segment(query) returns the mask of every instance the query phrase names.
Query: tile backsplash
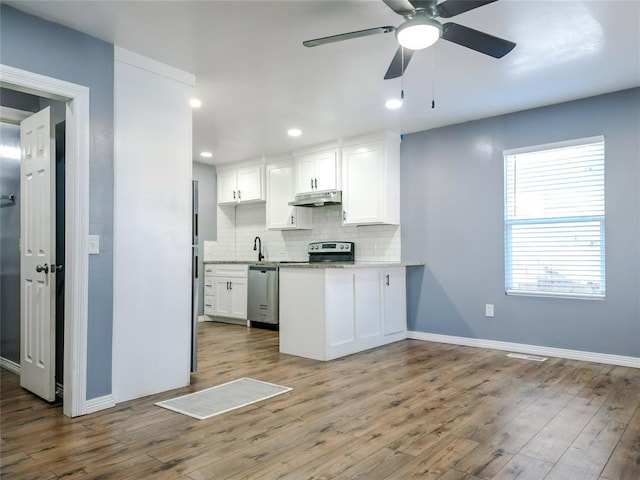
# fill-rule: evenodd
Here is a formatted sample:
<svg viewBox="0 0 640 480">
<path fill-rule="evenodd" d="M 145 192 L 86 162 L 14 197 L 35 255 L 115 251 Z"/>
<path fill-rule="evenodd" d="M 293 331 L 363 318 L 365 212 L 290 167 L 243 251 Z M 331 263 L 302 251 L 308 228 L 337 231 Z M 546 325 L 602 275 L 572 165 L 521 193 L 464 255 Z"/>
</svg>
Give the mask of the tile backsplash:
<svg viewBox="0 0 640 480">
<path fill-rule="evenodd" d="M 279 261 L 295 260 L 304 261 L 308 260 L 307 247 L 310 242 L 335 240 L 355 242 L 355 257 L 357 262 L 396 262 L 401 260 L 401 250 L 400 225 L 341 226 L 341 205 L 326 206 L 313 209 L 313 230 L 283 231 L 266 229 L 266 205 L 261 203 L 231 207 L 218 207 L 217 241 L 208 260 L 257 260 L 257 253 L 253 249 L 254 237 L 260 236 L 266 260 Z"/>
</svg>

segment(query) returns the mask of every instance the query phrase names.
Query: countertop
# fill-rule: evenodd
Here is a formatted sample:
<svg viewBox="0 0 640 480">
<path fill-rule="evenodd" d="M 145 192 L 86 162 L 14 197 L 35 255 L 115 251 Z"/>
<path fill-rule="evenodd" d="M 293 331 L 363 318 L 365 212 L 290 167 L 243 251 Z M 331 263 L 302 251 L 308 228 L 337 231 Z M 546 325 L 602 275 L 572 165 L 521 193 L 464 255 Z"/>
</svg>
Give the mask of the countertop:
<svg viewBox="0 0 640 480">
<path fill-rule="evenodd" d="M 248 261 L 234 260 L 217 260 L 213 261 L 204 261 L 205 264 L 225 264 L 254 265 L 277 266 L 281 268 L 313 268 L 317 269 L 336 268 L 360 268 L 401 267 L 424 266 L 426 262 L 414 261 L 390 262 L 378 262 L 332 263 L 316 263 L 284 261 L 266 261 L 264 260 L 260 262 L 247 260 Z"/>
</svg>

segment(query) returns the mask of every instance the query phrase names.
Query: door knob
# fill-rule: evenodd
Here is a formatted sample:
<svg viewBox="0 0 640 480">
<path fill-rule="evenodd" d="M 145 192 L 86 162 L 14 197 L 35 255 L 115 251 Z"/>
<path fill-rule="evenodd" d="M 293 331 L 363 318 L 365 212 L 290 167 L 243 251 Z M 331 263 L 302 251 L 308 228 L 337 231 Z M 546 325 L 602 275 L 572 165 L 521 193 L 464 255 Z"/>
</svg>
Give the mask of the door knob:
<svg viewBox="0 0 640 480">
<path fill-rule="evenodd" d="M 51 271 L 54 272 L 61 272 L 63 269 L 63 265 L 61 264 L 57 264 L 59 265 L 52 265 L 51 267 Z"/>
<path fill-rule="evenodd" d="M 43 272 L 46 274 L 50 273 L 49 272 L 49 268 L 48 264 L 45 263 L 44 265 L 36 265 L 35 270 L 36 268 L 36 272 Z"/>
</svg>

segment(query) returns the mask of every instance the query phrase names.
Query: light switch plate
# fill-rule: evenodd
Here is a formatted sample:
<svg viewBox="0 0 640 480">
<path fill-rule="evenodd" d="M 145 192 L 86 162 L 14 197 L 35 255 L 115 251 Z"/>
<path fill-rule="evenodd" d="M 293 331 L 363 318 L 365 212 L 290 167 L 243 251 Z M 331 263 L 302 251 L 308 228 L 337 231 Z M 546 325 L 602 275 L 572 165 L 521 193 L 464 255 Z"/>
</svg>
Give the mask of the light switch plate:
<svg viewBox="0 0 640 480">
<path fill-rule="evenodd" d="M 89 254 L 99 254 L 99 242 L 100 238 L 99 235 L 89 235 Z"/>
</svg>

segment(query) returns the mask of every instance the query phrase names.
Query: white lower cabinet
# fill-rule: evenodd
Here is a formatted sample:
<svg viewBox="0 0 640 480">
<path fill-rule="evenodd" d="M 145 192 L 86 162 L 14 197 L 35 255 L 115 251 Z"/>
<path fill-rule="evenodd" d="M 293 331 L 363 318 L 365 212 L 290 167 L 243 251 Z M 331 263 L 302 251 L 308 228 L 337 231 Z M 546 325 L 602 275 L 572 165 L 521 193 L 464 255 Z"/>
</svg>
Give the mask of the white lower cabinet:
<svg viewBox="0 0 640 480">
<path fill-rule="evenodd" d="M 400 332 L 406 332 L 407 328 L 406 311 L 406 271 L 405 267 L 387 269 L 382 271 L 382 307 L 383 335 L 391 335 Z M 404 312 L 399 315 L 398 312 Z"/>
<path fill-rule="evenodd" d="M 204 311 L 205 315 L 217 317 L 216 320 L 232 319 L 247 320 L 247 278 L 248 266 L 243 264 L 206 264 L 205 269 L 204 292 Z"/>
<path fill-rule="evenodd" d="M 215 277 L 214 283 L 215 297 L 215 302 L 214 315 L 224 317 L 242 319 L 247 320 L 247 278 L 225 277 Z"/>
<path fill-rule="evenodd" d="M 335 269 L 303 268 L 280 268 L 280 352 L 321 360 L 329 360 L 393 342 L 406 338 L 406 289 L 404 267 L 385 269 L 376 267 Z M 389 274 L 389 286 L 386 278 Z"/>
<path fill-rule="evenodd" d="M 215 315 L 215 295 L 213 271 L 213 265 L 209 264 L 204 264 L 204 290 L 203 294 L 204 302 L 204 314 L 210 316 Z"/>
</svg>

